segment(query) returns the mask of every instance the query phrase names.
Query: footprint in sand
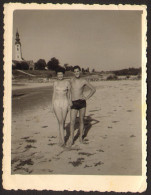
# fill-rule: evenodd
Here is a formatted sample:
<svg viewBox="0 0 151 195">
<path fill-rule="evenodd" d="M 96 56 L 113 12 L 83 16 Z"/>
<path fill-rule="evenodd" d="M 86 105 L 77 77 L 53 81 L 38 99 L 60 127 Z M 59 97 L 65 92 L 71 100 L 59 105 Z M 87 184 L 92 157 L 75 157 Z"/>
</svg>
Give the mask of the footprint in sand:
<svg viewBox="0 0 151 195">
<path fill-rule="evenodd" d="M 84 168 L 88 168 L 93 166 L 85 165 Z"/>
<path fill-rule="evenodd" d="M 103 136 L 99 136 L 102 137 L 100 138 L 107 139 L 107 135 Z"/>
<path fill-rule="evenodd" d="M 19 171 L 20 170 L 25 172 L 29 174 L 30 173 L 32 173 L 32 171 L 31 171 L 27 168 L 19 167 L 15 167 L 14 172 Z"/>
<path fill-rule="evenodd" d="M 20 163 L 18 165 L 17 164 L 15 168 L 21 168 L 26 165 L 33 165 L 35 163 L 30 159 L 26 159 L 28 160 L 20 160 Z"/>
<path fill-rule="evenodd" d="M 60 158 L 58 157 L 53 157 L 54 160 L 60 160 Z"/>
<path fill-rule="evenodd" d="M 132 112 L 132 110 L 127 110 L 127 112 Z"/>
<path fill-rule="evenodd" d="M 103 150 L 100 149 L 98 150 L 95 151 L 101 152 L 105 152 Z"/>
<path fill-rule="evenodd" d="M 108 126 L 108 128 L 112 128 L 112 126 Z"/>
<path fill-rule="evenodd" d="M 31 143 L 35 143 L 36 141 L 37 140 L 31 139 L 30 140 L 28 139 L 27 138 L 26 142 Z"/>
<path fill-rule="evenodd" d="M 81 155 L 90 156 L 95 154 L 96 153 L 90 154 L 92 153 L 80 152 L 77 154 Z"/>
<path fill-rule="evenodd" d="M 56 138 L 58 136 L 50 136 L 52 137 L 47 137 L 50 138 Z"/>
<path fill-rule="evenodd" d="M 120 121 L 112 121 L 112 123 L 118 123 Z"/>
<path fill-rule="evenodd" d="M 100 161 L 96 163 L 95 162 L 94 166 L 98 166 L 104 164 L 104 163 Z"/>
<path fill-rule="evenodd" d="M 30 155 L 30 156 L 34 156 L 37 152 L 35 152 Z"/>
<path fill-rule="evenodd" d="M 47 162 L 47 159 L 43 160 L 38 162 L 41 163 L 42 163 L 45 162 L 43 163 Z"/>
<path fill-rule="evenodd" d="M 49 126 L 42 126 L 42 128 L 47 128 Z"/>
<path fill-rule="evenodd" d="M 132 135 L 130 136 L 131 138 L 136 137 L 135 135 Z"/>
<path fill-rule="evenodd" d="M 79 158 L 75 161 L 73 161 L 71 162 L 70 160 L 69 164 L 71 164 L 75 167 L 77 167 L 83 163 L 85 159 L 83 158 Z"/>
<path fill-rule="evenodd" d="M 102 109 L 99 109 L 95 110 L 91 110 L 88 112 L 95 112 L 100 110 Z"/>
<path fill-rule="evenodd" d="M 22 152 L 25 152 L 30 149 L 33 148 L 38 148 L 31 145 L 25 145 L 27 146 L 23 148 L 26 149 Z"/>
<path fill-rule="evenodd" d="M 70 151 L 68 150 L 73 151 L 80 151 L 82 149 L 78 148 L 65 148 L 65 150 Z"/>
<path fill-rule="evenodd" d="M 17 158 L 15 158 L 11 160 L 11 164 L 13 164 L 17 162 L 18 161 L 20 160 Z"/>
<path fill-rule="evenodd" d="M 89 143 L 84 141 L 83 144 L 89 144 Z"/>
<path fill-rule="evenodd" d="M 41 132 L 35 132 L 37 133 L 33 133 L 35 134 L 39 134 Z"/>
<path fill-rule="evenodd" d="M 50 143 L 47 145 L 51 145 L 52 146 L 57 144 L 55 143 Z"/>
<path fill-rule="evenodd" d="M 31 137 L 22 137 L 24 138 L 20 138 L 23 139 L 29 139 Z"/>
</svg>

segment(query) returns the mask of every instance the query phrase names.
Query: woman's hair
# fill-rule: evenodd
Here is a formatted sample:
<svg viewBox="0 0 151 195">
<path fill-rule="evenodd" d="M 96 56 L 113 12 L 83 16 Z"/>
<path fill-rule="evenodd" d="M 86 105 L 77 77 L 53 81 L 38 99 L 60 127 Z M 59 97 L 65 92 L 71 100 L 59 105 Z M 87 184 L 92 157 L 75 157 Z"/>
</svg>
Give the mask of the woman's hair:
<svg viewBox="0 0 151 195">
<path fill-rule="evenodd" d="M 79 69 L 80 72 L 81 70 L 80 66 L 77 65 L 73 67 L 73 72 L 75 69 Z"/>
<path fill-rule="evenodd" d="M 61 73 L 65 74 L 65 68 L 61 67 L 58 67 L 56 70 L 56 74 L 59 72 L 63 72 Z"/>
</svg>

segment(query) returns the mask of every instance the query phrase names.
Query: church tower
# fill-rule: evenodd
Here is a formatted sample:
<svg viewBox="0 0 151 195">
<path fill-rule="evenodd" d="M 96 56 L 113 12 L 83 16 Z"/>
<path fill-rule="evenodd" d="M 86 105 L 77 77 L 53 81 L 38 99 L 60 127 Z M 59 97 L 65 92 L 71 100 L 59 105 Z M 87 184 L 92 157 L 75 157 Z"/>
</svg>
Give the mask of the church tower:
<svg viewBox="0 0 151 195">
<path fill-rule="evenodd" d="M 22 61 L 23 60 L 22 55 L 21 48 L 21 44 L 18 31 L 17 29 L 16 36 L 16 37 L 15 41 L 16 39 L 15 44 L 15 60 L 18 61 Z"/>
</svg>

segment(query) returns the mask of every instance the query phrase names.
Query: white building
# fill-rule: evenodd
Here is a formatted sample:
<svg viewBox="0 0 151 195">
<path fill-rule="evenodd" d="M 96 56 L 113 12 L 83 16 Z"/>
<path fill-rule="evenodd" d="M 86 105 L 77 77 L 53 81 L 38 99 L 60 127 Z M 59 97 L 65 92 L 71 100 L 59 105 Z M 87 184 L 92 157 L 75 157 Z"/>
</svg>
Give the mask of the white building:
<svg viewBox="0 0 151 195">
<path fill-rule="evenodd" d="M 21 61 L 24 59 L 22 57 L 21 44 L 18 31 L 17 29 L 16 36 L 16 37 L 15 41 L 16 39 L 15 44 L 15 59 L 13 59 L 17 61 Z"/>
</svg>

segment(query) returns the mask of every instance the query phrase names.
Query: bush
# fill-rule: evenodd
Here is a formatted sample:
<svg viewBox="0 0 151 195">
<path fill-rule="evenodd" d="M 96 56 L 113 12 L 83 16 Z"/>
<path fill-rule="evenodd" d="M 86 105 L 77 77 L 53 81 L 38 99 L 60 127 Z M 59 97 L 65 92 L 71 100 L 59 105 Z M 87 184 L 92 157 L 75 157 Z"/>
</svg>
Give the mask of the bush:
<svg viewBox="0 0 151 195">
<path fill-rule="evenodd" d="M 138 74 L 137 79 L 141 79 L 141 75 L 139 75 Z"/>
<path fill-rule="evenodd" d="M 107 77 L 107 80 L 118 80 L 118 77 L 115 75 L 111 75 Z"/>
<path fill-rule="evenodd" d="M 128 79 L 131 77 L 128 75 L 125 77 Z"/>
<path fill-rule="evenodd" d="M 129 69 L 125 69 L 114 71 L 115 75 L 122 76 L 123 76 L 126 75 L 124 76 L 129 75 L 136 75 L 141 74 L 141 68 L 127 68 Z"/>
<path fill-rule="evenodd" d="M 16 65 L 16 69 L 23 70 L 28 70 L 29 68 L 29 66 L 27 62 L 18 62 Z"/>
</svg>

